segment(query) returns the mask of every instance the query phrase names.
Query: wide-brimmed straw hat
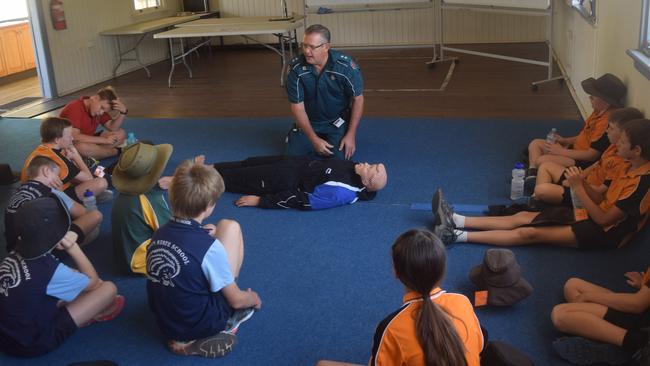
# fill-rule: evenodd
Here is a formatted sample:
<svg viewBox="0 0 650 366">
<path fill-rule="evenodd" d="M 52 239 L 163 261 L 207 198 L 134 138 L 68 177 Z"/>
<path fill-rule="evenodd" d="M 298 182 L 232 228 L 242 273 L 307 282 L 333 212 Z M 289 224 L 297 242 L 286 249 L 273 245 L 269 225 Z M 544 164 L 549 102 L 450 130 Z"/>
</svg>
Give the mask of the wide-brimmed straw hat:
<svg viewBox="0 0 650 366">
<path fill-rule="evenodd" d="M 514 254 L 510 249 L 488 249 L 484 256 L 483 263 L 472 268 L 469 276 L 471 281 L 480 289 L 488 291 L 488 295 L 487 304 L 497 306 L 509 306 L 514 304 L 529 296 L 533 290 L 532 286 L 522 277 L 520 265 L 517 262 Z"/>
<path fill-rule="evenodd" d="M 627 92 L 627 88 L 619 78 L 612 74 L 607 73 L 596 79 L 592 77 L 584 80 L 581 83 L 583 89 L 587 94 L 598 97 L 604 100 L 613 107 L 624 107 L 623 99 Z"/>
<path fill-rule="evenodd" d="M 147 192 L 156 185 L 172 153 L 173 149 L 172 145 L 168 144 L 152 145 L 141 143 L 136 143 L 125 148 L 121 154 L 119 159 L 113 171 L 112 180 L 114 186 L 120 193 L 134 195 L 138 195 Z"/>
<path fill-rule="evenodd" d="M 61 240 L 69 230 L 71 225 L 71 219 L 68 211 L 65 205 L 59 197 L 54 194 L 50 194 L 24 203 L 16 213 L 15 222 L 16 233 L 18 237 L 15 250 L 19 254 L 25 259 L 35 259 L 51 251 Z"/>
</svg>

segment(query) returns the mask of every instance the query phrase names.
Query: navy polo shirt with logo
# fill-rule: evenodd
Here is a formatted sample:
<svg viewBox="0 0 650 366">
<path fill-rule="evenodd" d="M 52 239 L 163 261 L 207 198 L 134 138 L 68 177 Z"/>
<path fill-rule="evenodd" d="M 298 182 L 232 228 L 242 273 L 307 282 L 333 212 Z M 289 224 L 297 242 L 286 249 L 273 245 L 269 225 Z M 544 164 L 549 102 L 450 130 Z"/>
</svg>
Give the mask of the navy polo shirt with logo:
<svg viewBox="0 0 650 366">
<path fill-rule="evenodd" d="M 226 323 L 232 311 L 221 291 L 226 286 L 234 282 L 225 249 L 219 241 L 211 237 L 197 221 L 173 218 L 155 232 L 147 251 L 147 289 L 149 304 L 164 335 L 170 340 L 187 341 L 208 337 L 216 334 L 225 329 Z"/>
<path fill-rule="evenodd" d="M 5 215 L 4 219 L 5 225 L 5 235 L 7 246 L 7 252 L 11 252 L 15 246 L 17 238 L 17 235 L 15 231 L 15 215 L 22 205 L 27 202 L 53 193 L 58 196 L 68 209 L 69 212 L 73 206 L 73 200 L 63 192 L 53 189 L 38 181 L 30 180 L 20 186 L 11 197 L 8 205 L 5 211 Z"/>
<path fill-rule="evenodd" d="M 293 104 L 304 103 L 306 112 L 310 122 L 332 122 L 341 116 L 350 105 L 351 98 L 363 95 L 363 80 L 359 66 L 351 57 L 330 48 L 327 62 L 320 75 L 312 64 L 307 63 L 304 55 L 294 58 L 291 63 L 286 83 L 286 88 L 289 100 Z"/>
<path fill-rule="evenodd" d="M 36 353 L 43 348 L 51 345 L 52 337 L 56 336 L 56 324 L 54 320 L 59 310 L 57 304 L 59 300 L 71 302 L 86 288 L 90 280 L 86 275 L 74 271 L 62 263 L 51 254 L 47 253 L 36 259 L 25 260 L 15 252 L 11 252 L 0 264 L 0 349 L 13 353 L 30 351 Z"/>
</svg>

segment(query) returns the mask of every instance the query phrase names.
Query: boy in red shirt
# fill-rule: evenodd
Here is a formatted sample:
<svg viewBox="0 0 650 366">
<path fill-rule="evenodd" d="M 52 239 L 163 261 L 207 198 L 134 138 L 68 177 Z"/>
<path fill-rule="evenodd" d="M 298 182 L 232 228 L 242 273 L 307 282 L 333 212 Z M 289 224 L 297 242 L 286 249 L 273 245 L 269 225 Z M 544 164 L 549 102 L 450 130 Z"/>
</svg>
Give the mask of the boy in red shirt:
<svg viewBox="0 0 650 366">
<path fill-rule="evenodd" d="M 68 119 L 73 124 L 73 131 L 74 145 L 82 156 L 95 158 L 99 160 L 119 154 L 118 146 L 122 145 L 126 138 L 126 133 L 121 127 L 128 112 L 127 108 L 117 96 L 112 87 L 108 86 L 101 89 L 94 95 L 89 97 L 84 96 L 67 104 L 60 113 L 60 117 Z M 103 130 L 95 131 L 101 123 Z"/>
</svg>

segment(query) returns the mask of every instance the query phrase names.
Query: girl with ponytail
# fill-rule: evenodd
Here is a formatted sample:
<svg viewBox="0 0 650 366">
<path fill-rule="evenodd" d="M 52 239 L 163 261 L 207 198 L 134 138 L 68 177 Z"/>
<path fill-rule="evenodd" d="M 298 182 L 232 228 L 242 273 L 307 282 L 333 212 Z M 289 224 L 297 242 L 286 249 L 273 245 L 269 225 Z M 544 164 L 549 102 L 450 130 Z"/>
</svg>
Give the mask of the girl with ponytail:
<svg viewBox="0 0 650 366">
<path fill-rule="evenodd" d="M 446 292 L 439 287 L 446 271 L 446 258 L 444 246 L 438 237 L 428 231 L 414 229 L 406 232 L 398 237 L 392 247 L 393 268 L 397 277 L 405 286 L 404 304 L 401 308 L 387 317 L 377 326 L 369 365 L 443 366 L 479 366 L 480 361 L 479 355 L 485 345 L 479 322 L 469 301 L 464 295 Z M 318 366 L 350 365 L 329 361 L 321 361 Z"/>
</svg>

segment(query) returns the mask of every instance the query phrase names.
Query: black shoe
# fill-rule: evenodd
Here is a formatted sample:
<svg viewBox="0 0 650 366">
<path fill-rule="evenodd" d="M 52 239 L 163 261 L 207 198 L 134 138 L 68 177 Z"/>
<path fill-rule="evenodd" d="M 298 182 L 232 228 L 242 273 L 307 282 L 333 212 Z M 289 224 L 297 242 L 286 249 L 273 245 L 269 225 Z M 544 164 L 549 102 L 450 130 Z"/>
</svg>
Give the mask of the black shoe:
<svg viewBox="0 0 650 366">
<path fill-rule="evenodd" d="M 433 221 L 434 227 L 438 225 L 440 225 L 440 218 L 438 214 L 440 207 L 441 197 L 442 193 L 441 189 L 437 189 L 432 198 L 431 205 L 433 217 Z"/>
<path fill-rule="evenodd" d="M 94 172 L 97 167 L 98 165 L 99 167 L 99 161 L 91 157 L 82 157 L 82 159 L 84 163 L 88 168 L 91 173 Z"/>
<path fill-rule="evenodd" d="M 557 339 L 553 343 L 553 347 L 560 357 L 574 364 L 581 365 L 605 364 L 614 365 L 623 365 L 630 361 L 631 357 L 627 352 L 620 347 L 610 344 L 598 342 L 579 337 L 565 337 Z"/>
<path fill-rule="evenodd" d="M 536 184 L 536 177 L 535 175 L 531 175 L 524 178 L 524 196 L 529 197 L 533 195 Z"/>
<path fill-rule="evenodd" d="M 434 234 L 440 238 L 446 246 L 456 241 L 457 237 L 456 232 L 456 226 L 453 220 L 453 210 L 443 198 L 443 194 L 441 189 L 438 189 L 432 201 L 432 206 L 435 202 L 435 217 L 438 222 L 435 226 L 434 230 Z"/>
</svg>

